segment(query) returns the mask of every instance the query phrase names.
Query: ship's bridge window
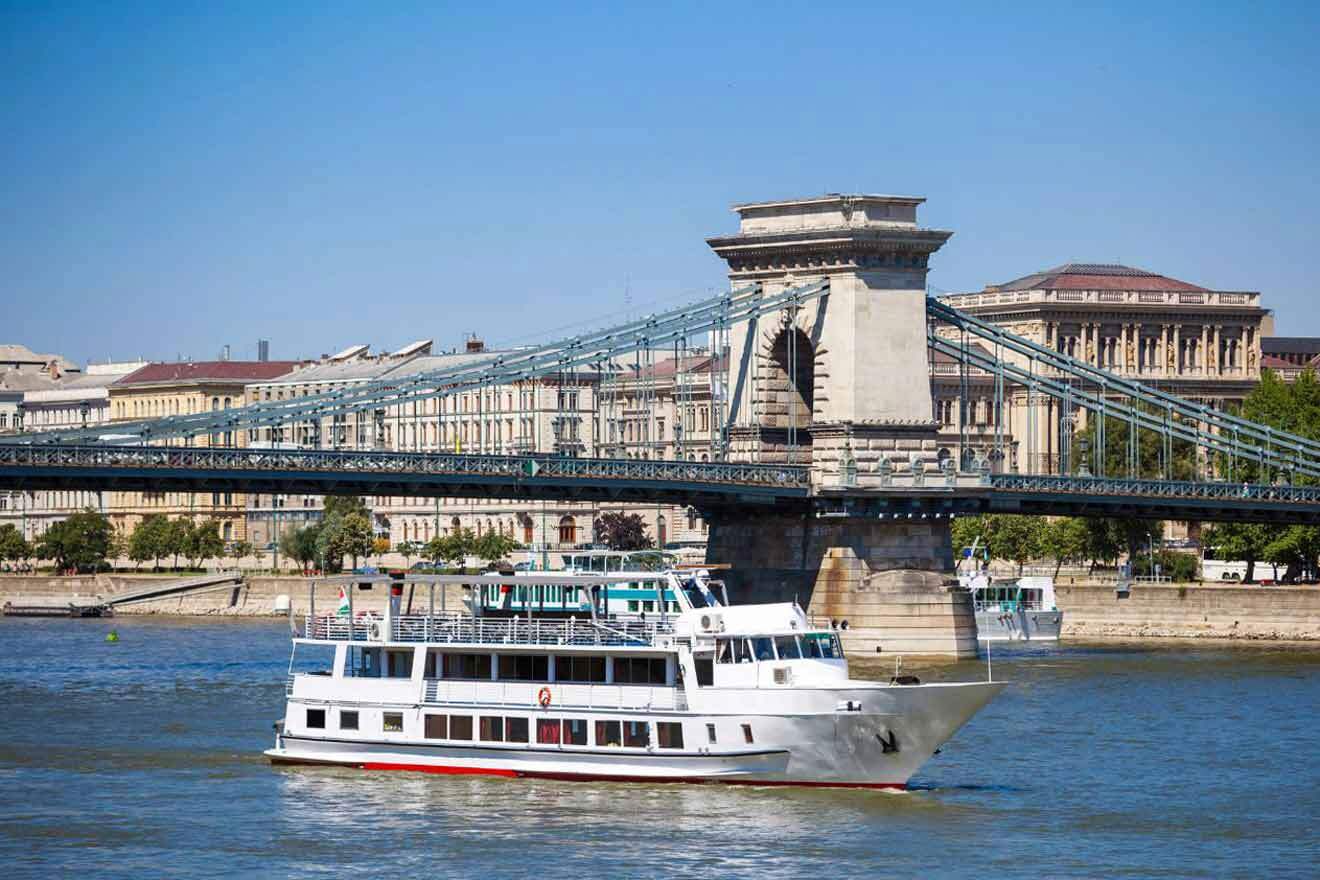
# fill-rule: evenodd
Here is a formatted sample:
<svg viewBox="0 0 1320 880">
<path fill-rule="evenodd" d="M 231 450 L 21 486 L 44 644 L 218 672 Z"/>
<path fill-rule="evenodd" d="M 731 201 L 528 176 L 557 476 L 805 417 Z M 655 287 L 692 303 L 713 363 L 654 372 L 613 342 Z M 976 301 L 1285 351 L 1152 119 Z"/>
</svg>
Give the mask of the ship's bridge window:
<svg viewBox="0 0 1320 880">
<path fill-rule="evenodd" d="M 802 635 L 801 641 L 803 656 L 808 658 L 837 659 L 843 656 L 837 636 L 832 633 L 811 633 Z"/>
<path fill-rule="evenodd" d="M 801 654 L 798 647 L 796 636 L 788 635 L 790 636 L 780 636 L 775 638 L 775 643 L 779 659 L 783 660 L 796 659 L 801 659 Z"/>
<path fill-rule="evenodd" d="M 753 652 L 757 660 L 762 661 L 773 661 L 775 657 L 772 638 L 767 637 L 756 637 L 751 640 Z"/>
<path fill-rule="evenodd" d="M 549 660 L 548 655 L 500 655 L 498 672 L 500 680 L 549 681 Z"/>
<path fill-rule="evenodd" d="M 666 685 L 666 662 L 664 658 L 630 657 L 614 657 L 614 683 L 621 684 Z"/>
</svg>

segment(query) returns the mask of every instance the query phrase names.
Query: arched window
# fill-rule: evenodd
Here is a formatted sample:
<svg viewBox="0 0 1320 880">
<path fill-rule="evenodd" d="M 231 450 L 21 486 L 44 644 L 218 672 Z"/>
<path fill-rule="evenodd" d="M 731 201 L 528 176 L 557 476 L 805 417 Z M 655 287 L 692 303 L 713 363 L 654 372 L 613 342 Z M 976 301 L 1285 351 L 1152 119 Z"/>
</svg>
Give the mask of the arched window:
<svg viewBox="0 0 1320 880">
<path fill-rule="evenodd" d="M 522 515 L 523 543 L 530 545 L 534 543 L 534 529 L 533 522 L 530 516 Z"/>
<path fill-rule="evenodd" d="M 461 523 L 459 518 L 456 516 L 451 519 L 451 534 L 458 534 L 461 530 Z"/>
<path fill-rule="evenodd" d="M 696 510 L 693 508 L 688 508 L 687 513 L 687 528 L 694 531 L 697 527 L 698 516 Z"/>
<path fill-rule="evenodd" d="M 566 514 L 559 522 L 558 532 L 560 545 L 574 545 L 577 539 L 576 537 L 577 529 L 574 517 Z"/>
</svg>

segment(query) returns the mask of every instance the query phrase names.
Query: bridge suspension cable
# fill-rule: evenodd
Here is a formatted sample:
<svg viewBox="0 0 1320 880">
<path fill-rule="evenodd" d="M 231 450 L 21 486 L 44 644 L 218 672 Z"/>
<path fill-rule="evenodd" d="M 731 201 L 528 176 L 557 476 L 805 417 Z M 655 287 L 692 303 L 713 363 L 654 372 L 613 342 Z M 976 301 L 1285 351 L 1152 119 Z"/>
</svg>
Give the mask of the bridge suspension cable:
<svg viewBox="0 0 1320 880">
<path fill-rule="evenodd" d="M 599 368 L 626 354 L 635 354 L 652 362 L 655 349 L 663 350 L 694 335 L 711 333 L 718 337 L 733 325 L 829 294 L 829 279 L 822 280 L 765 295 L 760 283 L 639 320 L 515 352 L 495 353 L 480 362 L 372 381 L 347 388 L 278 401 L 267 401 L 225 410 L 147 420 L 119 422 L 82 429 L 21 434 L 0 438 L 1 443 L 38 443 L 104 442 L 130 444 L 168 438 L 204 435 L 318 421 L 327 416 L 339 416 L 449 396 L 466 390 L 507 384 L 580 368 Z"/>
<path fill-rule="evenodd" d="M 1070 411 L 1074 405 L 1099 414 L 1095 459 L 1100 473 L 1105 452 L 1103 426 L 1105 415 L 1129 421 L 1129 471 L 1138 467 L 1138 427 L 1155 432 L 1162 439 L 1160 455 L 1166 478 L 1174 439 L 1190 442 L 1200 449 L 1222 453 L 1231 464 L 1236 459 L 1246 459 L 1271 468 L 1320 477 L 1320 442 L 1265 426 L 1177 396 L 1111 372 L 1029 340 L 928 297 L 927 314 L 935 320 L 928 326 L 928 340 L 932 350 L 952 357 L 961 365 L 977 367 L 996 377 L 1001 376 L 1065 402 Z M 967 344 L 967 336 L 975 336 L 994 346 L 994 354 Z M 958 329 L 958 342 L 939 334 L 940 322 Z M 1026 358 L 1026 367 L 1002 356 L 1004 350 Z M 1131 399 L 1131 404 L 1114 399 L 1114 395 Z"/>
</svg>

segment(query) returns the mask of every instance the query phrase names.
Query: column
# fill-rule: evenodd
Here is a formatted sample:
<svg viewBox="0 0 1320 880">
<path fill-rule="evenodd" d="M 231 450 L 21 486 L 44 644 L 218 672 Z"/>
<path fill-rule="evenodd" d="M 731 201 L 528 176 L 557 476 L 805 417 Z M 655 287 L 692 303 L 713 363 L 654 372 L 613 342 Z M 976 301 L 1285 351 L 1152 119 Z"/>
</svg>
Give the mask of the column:
<svg viewBox="0 0 1320 880">
<path fill-rule="evenodd" d="M 1208 376 L 1210 368 L 1209 347 L 1209 343 L 1210 329 L 1208 325 L 1202 324 L 1201 329 L 1199 355 L 1199 373 L 1203 376 Z"/>
<path fill-rule="evenodd" d="M 1167 369 L 1168 359 L 1167 351 L 1168 341 L 1169 325 L 1165 324 L 1161 326 L 1160 335 L 1156 353 L 1157 357 L 1155 365 L 1155 371 L 1161 372 Z"/>
<path fill-rule="evenodd" d="M 1214 325 L 1213 344 L 1213 358 L 1209 365 L 1215 375 L 1219 375 L 1223 374 L 1223 353 L 1221 350 L 1221 335 L 1222 325 Z"/>
<path fill-rule="evenodd" d="M 1172 349 L 1173 353 L 1170 366 L 1170 374 L 1175 375 L 1179 374 L 1181 370 L 1182 349 L 1181 348 L 1181 325 L 1173 325 L 1173 340 Z"/>
</svg>

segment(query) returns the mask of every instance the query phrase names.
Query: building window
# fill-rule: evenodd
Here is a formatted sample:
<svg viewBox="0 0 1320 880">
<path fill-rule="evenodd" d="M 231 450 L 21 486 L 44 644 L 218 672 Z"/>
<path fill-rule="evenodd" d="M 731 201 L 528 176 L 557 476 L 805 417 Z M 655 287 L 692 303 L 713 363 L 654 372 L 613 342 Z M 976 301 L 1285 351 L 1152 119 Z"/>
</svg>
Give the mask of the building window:
<svg viewBox="0 0 1320 880">
<path fill-rule="evenodd" d="M 341 730 L 353 730 L 355 731 L 359 729 L 359 711 L 340 710 L 339 715 L 339 726 Z"/>
<path fill-rule="evenodd" d="M 310 729 L 324 729 L 326 725 L 326 709 L 314 709 L 308 708 L 306 711 L 306 727 Z"/>
<path fill-rule="evenodd" d="M 656 722 L 658 746 L 664 749 L 680 749 L 684 747 L 682 724 L 675 722 Z M 713 725 L 707 726 L 713 733 Z"/>
<path fill-rule="evenodd" d="M 513 743 L 528 743 L 529 725 L 528 719 L 523 717 L 510 717 L 505 719 L 505 727 L 506 741 Z"/>
<path fill-rule="evenodd" d="M 574 517 L 566 515 L 560 519 L 558 530 L 559 534 L 559 543 L 563 545 L 572 545 L 576 543 L 576 525 Z"/>
<path fill-rule="evenodd" d="M 436 714 L 427 714 L 425 717 L 425 730 L 424 734 L 427 739 L 448 739 L 448 716 Z"/>
<path fill-rule="evenodd" d="M 480 740 L 491 742 L 504 742 L 504 718 L 499 716 L 481 716 L 479 724 Z"/>
<path fill-rule="evenodd" d="M 383 730 L 386 732 L 404 732 L 402 713 L 388 712 L 383 713 Z"/>
<path fill-rule="evenodd" d="M 473 726 L 471 716 L 465 716 L 455 715 L 449 717 L 450 739 L 468 741 L 472 740 Z"/>
<path fill-rule="evenodd" d="M 620 721 L 596 721 L 595 726 L 595 745 L 599 747 L 615 746 L 622 746 L 622 726 Z"/>
<path fill-rule="evenodd" d="M 753 744 L 754 740 L 751 724 L 742 724 L 741 726 L 746 744 Z"/>
</svg>

